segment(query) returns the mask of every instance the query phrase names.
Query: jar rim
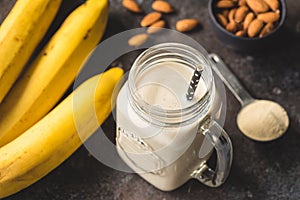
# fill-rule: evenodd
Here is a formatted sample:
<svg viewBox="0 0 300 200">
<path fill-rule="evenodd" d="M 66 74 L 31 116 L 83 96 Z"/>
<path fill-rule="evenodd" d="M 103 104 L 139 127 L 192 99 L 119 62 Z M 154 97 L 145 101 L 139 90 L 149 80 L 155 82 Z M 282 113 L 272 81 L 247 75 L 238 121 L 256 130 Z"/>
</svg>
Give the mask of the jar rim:
<svg viewBox="0 0 300 200">
<path fill-rule="evenodd" d="M 211 63 L 208 58 L 208 53 L 200 44 L 199 47 L 200 50 L 196 50 L 196 49 L 181 43 L 160 43 L 162 44 L 155 45 L 149 48 L 140 54 L 136 59 L 133 65 L 129 74 L 128 82 L 129 102 L 136 112 L 140 113 L 145 120 L 150 121 L 159 125 L 172 125 L 186 123 L 191 121 L 191 119 L 198 119 L 205 110 L 208 110 L 211 100 L 214 96 L 214 90 L 213 83 L 214 83 L 211 66 Z M 154 53 L 161 50 L 172 51 L 178 50 L 189 54 L 189 56 L 194 57 L 195 62 L 204 62 L 203 68 L 203 72 L 209 77 L 211 77 L 211 79 L 205 82 L 207 89 L 206 93 L 197 101 L 196 101 L 188 107 L 176 109 L 167 109 L 152 105 L 148 103 L 140 96 L 135 92 L 138 88 L 135 83 L 136 78 L 141 72 L 140 63 L 138 62 L 151 53 Z M 191 116 L 182 121 L 182 119 L 186 116 Z M 167 121 L 166 118 L 171 118 L 172 120 Z M 195 64 L 194 68 L 195 70 L 197 66 Z M 177 118 L 179 120 L 173 120 Z M 148 112 L 151 110 L 151 113 Z"/>
</svg>

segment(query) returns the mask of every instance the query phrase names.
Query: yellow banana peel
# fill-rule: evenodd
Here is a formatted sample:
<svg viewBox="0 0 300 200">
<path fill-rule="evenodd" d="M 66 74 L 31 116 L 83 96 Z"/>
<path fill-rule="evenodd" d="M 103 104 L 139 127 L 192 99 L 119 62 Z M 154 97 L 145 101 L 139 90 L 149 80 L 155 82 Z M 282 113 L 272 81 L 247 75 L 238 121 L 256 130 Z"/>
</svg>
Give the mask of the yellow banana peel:
<svg viewBox="0 0 300 200">
<path fill-rule="evenodd" d="M 17 137 L 29 128 L 53 108 L 74 80 L 86 58 L 96 46 L 101 38 L 105 30 L 108 16 L 108 0 L 88 0 L 74 10 L 67 18 L 36 59 L 20 78 L 9 93 L 0 106 L 0 147 L 8 143 Z"/>
<path fill-rule="evenodd" d="M 0 198 L 6 197 L 19 191 L 29 186 L 43 177 L 59 165 L 66 159 L 81 145 L 83 141 L 90 137 L 98 127 L 86 122 L 86 129 L 81 129 L 79 138 L 75 121 L 88 121 L 96 116 L 97 123 L 101 124 L 107 117 L 111 111 L 113 104 L 112 94 L 116 84 L 121 78 L 123 74 L 123 70 L 119 68 L 113 68 L 102 74 L 92 77 L 86 81 L 63 101 L 42 119 L 20 136 L 8 144 L 0 148 Z M 92 109 L 95 112 L 85 112 Z M 74 98 L 76 98 L 76 105 L 74 105 Z M 73 119 L 75 115 L 77 119 Z"/>
<path fill-rule="evenodd" d="M 36 47 L 44 36 L 55 16 L 61 3 L 61 0 L 18 0 L 0 27 L 0 104 L 22 71 Z"/>
</svg>

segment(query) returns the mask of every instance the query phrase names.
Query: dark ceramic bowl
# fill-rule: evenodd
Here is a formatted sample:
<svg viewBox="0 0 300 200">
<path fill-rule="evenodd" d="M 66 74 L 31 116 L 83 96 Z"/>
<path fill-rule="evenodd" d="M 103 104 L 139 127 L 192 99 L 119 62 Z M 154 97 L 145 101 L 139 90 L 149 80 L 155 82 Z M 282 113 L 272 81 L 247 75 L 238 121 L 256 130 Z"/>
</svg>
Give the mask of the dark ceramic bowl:
<svg viewBox="0 0 300 200">
<path fill-rule="evenodd" d="M 212 26 L 216 35 L 219 39 L 221 41 L 228 47 L 232 48 L 236 50 L 247 52 L 256 50 L 260 50 L 264 49 L 269 48 L 274 44 L 278 43 L 278 39 L 280 39 L 281 31 L 282 33 L 282 28 L 286 18 L 287 9 L 285 0 L 279 0 L 280 4 L 280 11 L 281 15 L 278 23 L 273 31 L 267 35 L 261 38 L 257 37 L 253 38 L 245 37 L 240 37 L 236 36 L 232 33 L 223 28 L 218 21 L 216 15 L 217 10 L 215 6 L 218 0 L 209 0 L 208 8 Z"/>
</svg>

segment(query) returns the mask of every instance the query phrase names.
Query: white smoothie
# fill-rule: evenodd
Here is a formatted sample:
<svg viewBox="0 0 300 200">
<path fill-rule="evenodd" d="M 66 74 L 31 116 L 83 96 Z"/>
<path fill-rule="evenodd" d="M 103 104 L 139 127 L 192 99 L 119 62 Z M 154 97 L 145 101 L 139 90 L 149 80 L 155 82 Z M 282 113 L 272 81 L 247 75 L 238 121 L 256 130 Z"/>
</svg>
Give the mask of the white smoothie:
<svg viewBox="0 0 300 200">
<path fill-rule="evenodd" d="M 190 81 L 194 71 L 190 68 L 185 67 L 183 64 L 171 62 L 164 62 L 155 65 L 146 71 L 137 81 L 138 88 L 137 92 L 148 104 L 157 106 L 167 110 L 173 110 L 185 108 L 190 106 L 200 99 L 207 92 L 203 79 L 201 79 L 197 89 L 194 97 L 192 101 L 187 101 L 186 95 Z"/>
<path fill-rule="evenodd" d="M 133 109 L 129 102 L 127 82 L 120 91 L 117 100 L 117 107 L 116 111 L 117 117 L 117 136 L 116 140 L 119 154 L 124 161 L 135 171 L 139 173 L 142 177 L 155 186 L 162 190 L 170 190 L 174 189 L 189 179 L 190 172 L 199 165 L 202 158 L 198 158 L 198 154 L 203 138 L 203 134 L 197 134 L 197 132 L 201 118 L 194 120 L 189 124 L 170 127 L 163 127 L 155 125 L 139 116 Z M 207 93 L 207 89 L 203 79 L 200 80 L 192 102 L 186 99 L 186 93 L 194 71 L 190 68 L 180 63 L 166 60 L 163 62 L 158 63 L 142 72 L 136 80 L 137 91 L 136 92 L 146 103 L 152 106 L 161 108 L 168 111 L 182 109 L 189 107 L 199 100 Z"/>
</svg>

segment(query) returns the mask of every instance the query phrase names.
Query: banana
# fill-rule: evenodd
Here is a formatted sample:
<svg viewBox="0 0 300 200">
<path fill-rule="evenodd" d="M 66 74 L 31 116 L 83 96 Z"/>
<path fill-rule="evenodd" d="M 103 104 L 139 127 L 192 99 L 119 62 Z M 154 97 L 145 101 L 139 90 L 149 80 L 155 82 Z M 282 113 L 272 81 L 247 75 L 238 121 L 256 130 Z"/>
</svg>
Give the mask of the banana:
<svg viewBox="0 0 300 200">
<path fill-rule="evenodd" d="M 61 0 L 18 0 L 0 27 L 0 104 L 19 75 L 29 59 L 38 44 L 44 36 L 56 14 L 61 3 Z"/>
<path fill-rule="evenodd" d="M 79 70 L 86 58 L 96 46 L 101 38 L 105 30 L 108 16 L 108 0 L 88 0 L 72 12 L 66 19 L 62 25 L 38 56 L 16 83 L 0 106 L 0 147 L 8 143 L 17 137 L 30 127 L 52 109 L 62 96 L 74 80 Z"/>
<path fill-rule="evenodd" d="M 119 68 L 113 68 L 102 74 L 94 76 L 83 83 L 72 93 L 42 119 L 20 136 L 8 144 L 0 148 L 0 198 L 6 197 L 19 191 L 29 186 L 43 177 L 63 162 L 67 158 L 88 138 L 96 131 L 99 126 L 107 117 L 111 111 L 115 98 L 112 94 L 117 83 L 121 78 L 123 74 L 123 70 Z M 80 137 L 77 131 L 77 124 L 74 122 L 78 122 L 85 124 L 85 128 L 80 130 Z"/>
</svg>

